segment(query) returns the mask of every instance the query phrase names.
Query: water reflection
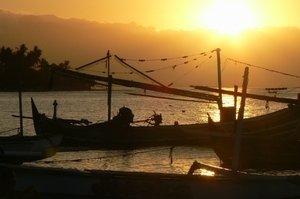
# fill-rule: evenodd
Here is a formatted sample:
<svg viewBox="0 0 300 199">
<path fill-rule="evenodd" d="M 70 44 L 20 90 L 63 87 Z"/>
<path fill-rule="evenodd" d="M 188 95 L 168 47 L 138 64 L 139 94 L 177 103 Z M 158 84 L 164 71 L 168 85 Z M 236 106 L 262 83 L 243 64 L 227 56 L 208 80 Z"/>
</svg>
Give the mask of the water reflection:
<svg viewBox="0 0 300 199">
<path fill-rule="evenodd" d="M 51 158 L 31 164 L 47 167 L 70 168 L 83 170 L 88 169 L 135 171 L 157 172 L 186 174 L 194 161 L 197 160 L 198 162 L 218 166 L 220 165 L 219 160 L 211 148 L 191 147 L 175 147 L 172 153 L 173 163 L 170 159 L 170 147 L 159 147 L 127 151 L 94 150 L 76 151 L 61 151 Z M 131 108 L 135 116 L 135 120 L 145 119 L 152 115 L 154 111 L 163 116 L 163 124 L 172 124 L 177 121 L 181 124 L 186 124 L 207 122 L 207 114 L 208 112 L 214 121 L 219 121 L 219 113 L 217 104 L 209 102 L 203 103 L 177 101 L 131 96 L 122 91 L 114 92 L 112 96 L 112 116 L 118 113 L 119 107 L 126 106 Z M 107 120 L 107 93 L 102 91 L 95 91 L 91 92 L 36 92 L 32 93 L 28 92 L 23 94 L 23 114 L 26 116 L 31 116 L 31 112 L 30 97 L 33 97 L 39 110 L 52 118 L 53 112 L 53 101 L 57 99 L 58 105 L 58 117 L 73 119 L 80 119 L 84 118 L 94 122 Z M 1 120 L 0 130 L 6 135 L 15 134 L 19 119 L 11 117 L 12 114 L 18 115 L 18 93 L 1 93 L 0 104 L 2 111 L 0 112 Z M 267 113 L 265 106 L 265 101 L 249 99 L 246 99 L 245 118 Z M 32 120 L 24 120 L 24 131 L 26 135 L 33 135 L 34 132 Z M 269 102 L 269 113 L 286 107 L 286 104 L 275 103 Z M 224 106 L 233 106 L 233 96 L 223 95 Z M 287 93 L 286 97 L 296 98 L 296 94 L 300 92 L 299 90 Z M 263 93 L 264 89 L 254 89 L 256 94 Z M 200 174 L 207 171 L 196 171 L 195 174 Z M 7 129 L 15 129 L 8 133 Z M 249 88 L 248 92 L 253 92 Z M 239 107 L 239 97 L 237 111 Z"/>
<path fill-rule="evenodd" d="M 153 147 L 149 148 L 129 151 L 115 150 L 94 150 L 71 152 L 72 151 L 64 152 L 59 152 L 54 156 L 50 158 L 33 163 L 25 163 L 25 164 L 42 166 L 46 167 L 67 168 L 77 169 L 81 170 L 88 169 L 112 170 L 125 171 L 138 171 L 153 172 L 174 173 L 187 174 L 190 167 L 195 160 L 202 163 L 213 165 L 219 165 L 219 160 L 211 148 L 199 147 L 176 147 L 172 150 L 172 154 L 170 154 L 170 147 Z M 209 175 L 209 172 L 199 170 L 194 173 L 199 174 L 204 173 Z"/>
</svg>

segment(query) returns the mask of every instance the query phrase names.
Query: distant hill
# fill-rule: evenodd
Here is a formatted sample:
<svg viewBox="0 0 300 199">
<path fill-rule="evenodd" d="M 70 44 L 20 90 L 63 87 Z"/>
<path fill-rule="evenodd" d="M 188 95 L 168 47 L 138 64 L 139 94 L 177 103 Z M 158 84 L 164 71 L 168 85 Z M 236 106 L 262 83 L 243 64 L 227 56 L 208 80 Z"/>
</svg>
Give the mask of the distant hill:
<svg viewBox="0 0 300 199">
<path fill-rule="evenodd" d="M 113 54 L 125 58 L 147 59 L 171 57 L 178 57 L 186 55 L 192 55 L 196 53 L 207 52 L 216 48 L 221 48 L 221 55 L 223 82 L 224 86 L 241 85 L 244 68 L 250 63 L 250 75 L 249 86 L 279 87 L 299 86 L 299 78 L 268 71 L 261 68 L 266 68 L 299 76 L 300 58 L 300 29 L 293 27 L 267 27 L 259 29 L 245 31 L 239 38 L 234 39 L 227 36 L 221 36 L 207 29 L 200 29 L 186 31 L 182 30 L 166 30 L 158 31 L 153 27 L 144 27 L 133 22 L 128 24 L 112 23 L 100 23 L 78 19 L 64 19 L 51 15 L 39 15 L 41 16 L 15 14 L 4 10 L 0 10 L 0 45 L 13 48 L 25 43 L 30 49 L 36 45 L 43 51 L 42 56 L 50 62 L 60 63 L 66 60 L 70 61 L 72 67 L 77 67 L 93 61 L 105 56 L 108 50 Z M 174 86 L 203 85 L 213 86 L 217 85 L 216 72 L 216 58 L 214 53 L 211 59 L 195 61 L 188 65 L 175 68 L 171 70 L 161 70 L 156 73 L 148 73 L 152 77 L 166 85 L 174 82 Z M 159 63 L 149 62 L 148 68 L 158 69 L 170 66 L 166 63 Z M 226 60 L 228 57 L 246 63 L 245 65 Z M 133 62 L 134 66 L 140 67 L 141 63 Z M 171 65 L 183 63 L 174 61 Z"/>
</svg>

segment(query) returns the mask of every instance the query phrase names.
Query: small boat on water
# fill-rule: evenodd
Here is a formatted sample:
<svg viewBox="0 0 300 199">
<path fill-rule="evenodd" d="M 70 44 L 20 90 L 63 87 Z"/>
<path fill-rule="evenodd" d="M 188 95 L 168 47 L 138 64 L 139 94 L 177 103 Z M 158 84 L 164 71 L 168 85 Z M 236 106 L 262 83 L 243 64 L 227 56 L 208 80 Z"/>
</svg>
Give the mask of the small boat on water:
<svg viewBox="0 0 300 199">
<path fill-rule="evenodd" d="M 5 136 L 0 136 L 0 163 L 19 164 L 26 162 L 30 162 L 47 158 L 55 155 L 57 147 L 59 146 L 62 140 L 63 134 L 49 135 L 41 135 L 25 136 L 23 132 L 23 125 L 22 104 L 22 94 L 19 90 L 19 105 L 20 115 L 16 116 L 20 118 L 20 126 L 19 131 L 17 135 Z"/>
<path fill-rule="evenodd" d="M 21 136 L 23 137 L 17 136 L 4 136 L 0 137 L 0 163 L 21 164 L 25 162 L 29 162 L 39 160 L 53 156 L 56 154 L 56 150 L 61 142 L 63 135 L 51 135 L 47 136 L 43 135 L 27 136 Z"/>
<path fill-rule="evenodd" d="M 217 199 L 223 198 L 238 199 L 252 199 L 271 198 L 275 199 L 288 198 L 296 198 L 300 196 L 300 180 L 298 175 L 282 176 L 257 175 L 238 172 L 234 173 L 229 170 L 211 167 L 194 162 L 190 170 L 202 168 L 216 172 L 214 176 L 194 175 L 190 172 L 186 174 L 172 174 L 162 173 L 140 172 L 109 171 L 101 170 L 83 170 L 42 167 L 23 165 L 18 166 L 4 165 L 0 165 L 0 171 L 4 172 L 8 169 L 12 170 L 16 175 L 17 179 L 15 190 L 19 192 L 23 191 L 30 185 L 34 187 L 34 195 L 40 198 L 46 199 L 51 198 L 85 199 L 90 198 L 116 198 L 163 199 L 167 198 L 182 199 L 198 199 L 202 198 Z"/>
<path fill-rule="evenodd" d="M 77 124 L 81 122 L 79 121 L 62 119 L 57 118 L 51 119 L 38 111 L 32 98 L 32 106 L 34 127 L 37 135 L 48 135 L 63 134 L 64 136 L 61 145 L 62 146 L 88 147 L 94 149 L 106 148 L 107 149 L 130 149 L 155 146 L 180 146 L 205 144 L 209 144 L 209 131 L 208 124 L 192 124 L 180 125 L 176 124 L 172 125 L 160 125 L 162 118 L 161 114 L 156 114 L 144 121 L 152 124 L 148 126 L 131 126 L 134 116 L 132 112 L 129 108 L 125 107 L 120 108 L 118 115 L 116 116 L 110 121 L 99 123 L 95 123 Z M 84 123 L 86 121 L 80 121 Z"/>
</svg>

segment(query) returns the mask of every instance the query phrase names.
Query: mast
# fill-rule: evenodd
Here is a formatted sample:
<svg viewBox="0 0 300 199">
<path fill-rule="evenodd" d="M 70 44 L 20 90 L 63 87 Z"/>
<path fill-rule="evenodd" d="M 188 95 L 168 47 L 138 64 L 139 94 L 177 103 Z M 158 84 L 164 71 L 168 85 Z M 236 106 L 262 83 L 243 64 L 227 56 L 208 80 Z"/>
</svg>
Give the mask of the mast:
<svg viewBox="0 0 300 199">
<path fill-rule="evenodd" d="M 108 97 L 107 101 L 108 109 L 108 121 L 112 120 L 111 119 L 111 100 L 112 84 L 112 76 L 110 74 L 110 53 L 108 49 L 107 56 L 107 65 L 108 81 Z"/>
<path fill-rule="evenodd" d="M 216 48 L 218 49 L 215 49 L 217 56 L 217 66 L 218 76 L 218 80 L 219 96 L 219 103 L 218 101 L 219 108 L 220 110 L 223 106 L 222 97 L 222 90 L 221 92 L 222 88 L 221 73 L 221 64 L 220 53 L 221 49 L 220 48 Z"/>
</svg>

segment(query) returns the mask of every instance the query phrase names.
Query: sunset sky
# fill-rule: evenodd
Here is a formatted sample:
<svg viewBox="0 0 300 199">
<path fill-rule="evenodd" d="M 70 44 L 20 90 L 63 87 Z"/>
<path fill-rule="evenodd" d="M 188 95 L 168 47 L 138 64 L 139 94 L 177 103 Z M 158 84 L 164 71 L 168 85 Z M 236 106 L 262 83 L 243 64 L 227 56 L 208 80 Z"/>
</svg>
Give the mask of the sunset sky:
<svg viewBox="0 0 300 199">
<path fill-rule="evenodd" d="M 39 15 L 48 14 L 52 14 L 64 18 L 74 18 L 85 19 L 91 21 L 117 23 L 128 23 L 133 22 L 143 26 L 154 26 L 157 30 L 166 29 L 173 29 L 177 30 L 181 29 L 188 30 L 205 27 L 217 30 L 223 33 L 235 34 L 244 28 L 258 28 L 266 26 L 293 26 L 300 27 L 300 16 L 299 12 L 300 4 L 300 0 L 208 0 L 163 0 L 151 0 L 147 1 L 139 0 L 111 0 L 107 1 L 101 0 L 40 0 L 0 0 L 0 8 L 6 10 L 19 13 Z"/>
<path fill-rule="evenodd" d="M 221 48 L 224 84 L 233 85 L 241 82 L 239 77 L 243 72 L 245 66 L 251 66 L 251 74 L 256 80 L 251 82 L 251 86 L 272 85 L 299 85 L 299 77 L 300 51 L 297 50 L 300 44 L 300 0 L 147 0 L 85 0 L 0 0 L 0 8 L 3 16 L 0 20 L 0 45 L 8 46 L 12 48 L 24 43 L 31 49 L 35 44 L 43 50 L 43 56 L 51 63 L 60 63 L 66 60 L 70 61 L 72 67 L 77 67 L 98 59 L 109 51 L 115 54 L 121 55 L 126 58 L 154 58 L 177 57 L 188 54 L 193 55 L 199 52 L 205 52 L 217 48 Z M 215 70 L 205 70 L 209 68 L 214 68 L 216 63 L 215 57 L 207 61 L 199 60 L 196 64 L 200 65 L 199 73 L 188 73 L 191 77 L 182 75 L 196 67 L 191 63 L 179 69 L 168 71 L 161 70 L 153 75 L 153 79 L 166 80 L 165 75 L 172 73 L 178 84 L 202 84 L 215 84 L 214 78 L 207 78 L 215 75 Z M 167 68 L 171 65 L 180 63 L 173 59 L 174 63 L 160 63 L 155 65 L 156 68 Z M 202 78 L 198 79 L 202 71 L 211 73 Z M 30 17 L 21 15 L 52 15 Z M 138 67 L 142 67 L 140 63 L 131 63 Z M 228 57 L 240 62 L 229 61 Z M 75 18 L 84 20 L 64 20 Z M 270 70 L 279 71 L 271 74 Z M 166 81 L 167 86 L 172 81 Z"/>
</svg>

